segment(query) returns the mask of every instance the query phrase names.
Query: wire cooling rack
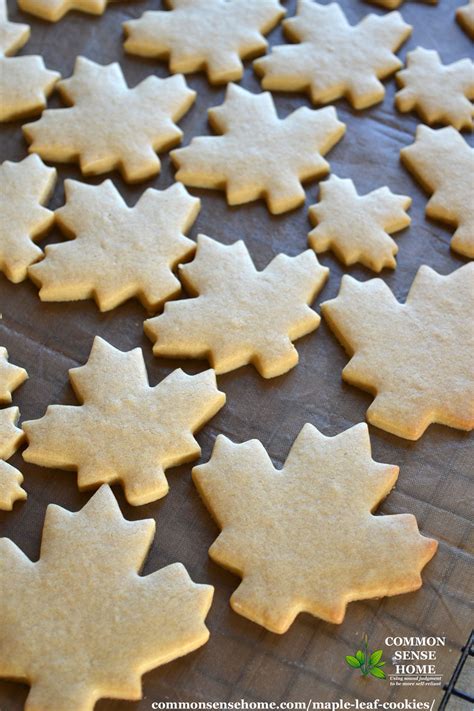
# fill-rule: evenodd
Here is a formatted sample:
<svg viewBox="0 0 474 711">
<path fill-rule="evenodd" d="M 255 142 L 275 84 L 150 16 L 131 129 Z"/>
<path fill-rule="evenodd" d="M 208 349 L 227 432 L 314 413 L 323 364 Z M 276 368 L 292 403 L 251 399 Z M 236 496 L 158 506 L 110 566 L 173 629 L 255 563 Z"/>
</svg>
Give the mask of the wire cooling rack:
<svg viewBox="0 0 474 711">
<path fill-rule="evenodd" d="M 469 656 L 474 657 L 474 629 L 470 635 L 466 643 L 462 649 L 460 657 L 449 681 L 443 688 L 445 692 L 439 706 L 438 711 L 444 711 L 451 697 L 456 697 L 472 704 L 471 708 L 474 708 L 474 695 L 456 688 L 457 683 L 464 666 Z"/>
</svg>

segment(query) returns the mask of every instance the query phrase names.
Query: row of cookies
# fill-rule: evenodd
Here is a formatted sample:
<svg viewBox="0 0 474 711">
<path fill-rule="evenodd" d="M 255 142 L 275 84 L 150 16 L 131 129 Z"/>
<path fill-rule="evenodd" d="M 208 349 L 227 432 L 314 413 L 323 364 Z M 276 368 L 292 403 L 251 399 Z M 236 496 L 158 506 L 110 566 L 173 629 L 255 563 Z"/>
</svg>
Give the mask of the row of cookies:
<svg viewBox="0 0 474 711">
<path fill-rule="evenodd" d="M 384 99 L 385 91 L 381 80 L 399 70 L 402 64 L 394 53 L 409 36 L 412 29 L 396 11 L 382 17 L 370 14 L 355 26 L 350 25 L 338 4 L 321 5 L 311 0 L 301 0 L 295 17 L 283 21 L 284 30 L 295 44 L 274 47 L 271 54 L 254 62 L 255 71 L 261 76 L 263 89 L 307 92 L 314 104 L 319 105 L 344 97 L 357 109 L 364 109 Z M 268 46 L 263 34 L 271 30 L 285 12 L 277 0 L 265 0 L 259 3 L 240 0 L 230 2 L 187 2 L 170 12 L 146 12 L 141 19 L 124 23 L 126 52 L 140 56 L 168 59 L 172 74 L 205 70 L 211 83 L 225 83 L 241 80 L 243 73 L 242 58 L 262 53 Z M 437 52 L 419 47 L 407 55 L 407 67 L 396 75 L 401 89 L 394 98 L 397 108 L 404 112 L 417 110 L 425 122 L 450 124 L 459 129 L 472 128 L 472 109 L 470 101 L 474 96 L 473 63 L 466 59 L 444 66 Z M 40 111 L 59 77 L 58 73 L 45 70 L 42 58 L 34 56 L 12 59 L 7 57 L 24 45 L 29 36 L 29 26 L 7 21 L 5 0 L 0 5 L 0 52 L 2 67 L 0 120 L 8 120 Z"/>
<path fill-rule="evenodd" d="M 107 239 L 108 253 L 122 253 L 122 266 L 131 253 L 139 215 L 156 221 L 156 231 L 145 230 L 149 240 L 155 240 L 164 252 L 154 266 L 160 271 L 164 265 L 173 268 L 192 253 L 193 244 L 181 237 L 180 248 L 167 248 L 167 228 L 161 215 L 173 195 L 186 195 L 177 188 L 162 194 L 148 189 L 134 208 L 128 208 L 109 180 L 97 188 L 66 180 L 66 206 L 56 211 L 56 220 L 66 235 L 77 239 L 77 245 L 61 244 L 46 248 L 46 259 L 35 266 L 29 267 L 43 257 L 43 251 L 34 244 L 53 224 L 53 213 L 40 206 L 47 201 L 55 182 L 55 170 L 46 168 L 34 153 L 30 158 L 16 164 L 5 162 L 0 168 L 2 195 L 2 230 L 0 236 L 0 268 L 14 283 L 23 280 L 28 273 L 41 286 L 40 297 L 45 300 L 70 300 L 90 297 L 101 284 L 79 284 L 74 272 L 75 256 L 85 239 L 91 252 L 82 255 L 86 262 L 97 256 L 97 246 Z M 221 186 L 223 173 L 228 170 L 227 195 L 230 203 L 253 199 L 264 193 L 272 209 L 293 206 L 306 198 L 295 167 L 294 152 L 310 141 L 311 134 L 326 132 L 320 143 L 320 151 L 337 140 L 344 130 L 331 107 L 308 114 L 295 112 L 283 121 L 265 111 L 269 104 L 269 94 L 254 95 L 232 84 L 228 87 L 228 98 L 219 111 L 225 110 L 246 133 L 230 129 L 224 136 L 194 139 L 190 147 L 177 151 L 181 167 L 177 174 L 181 182 L 193 185 Z M 319 203 L 309 209 L 310 220 L 317 226 L 309 234 L 309 244 L 318 254 L 331 248 L 345 265 L 360 263 L 376 271 L 395 266 L 396 243 L 388 235 L 405 227 L 410 223 L 406 210 L 412 202 L 408 196 L 394 195 L 385 187 L 364 196 L 358 196 L 352 181 L 333 177 L 321 184 Z M 454 250 L 468 257 L 474 256 L 474 212 L 470 195 L 470 177 L 474 170 L 474 152 L 455 129 L 448 127 L 437 131 L 419 125 L 415 143 L 401 150 L 402 161 L 433 195 L 427 206 L 427 215 L 457 226 L 451 244 Z M 106 310 L 142 291 L 152 265 L 137 250 L 132 282 L 118 299 L 96 298 L 102 310 Z M 146 307 L 152 311 L 179 293 L 176 281 L 169 275 L 162 286 L 148 284 L 148 291 L 159 291 L 155 296 L 140 296 Z M 113 235 L 114 228 L 98 202 L 115 206 L 131 250 Z M 304 169 L 313 162 L 313 173 L 327 172 L 329 167 L 316 149 L 313 154 L 300 154 Z M 86 225 L 74 218 L 74 204 L 86 201 L 91 209 Z M 185 231 L 192 223 L 198 209 L 195 201 L 192 209 L 184 209 L 180 230 Z M 108 291 L 105 281 L 112 268 L 102 253 L 103 290 Z M 61 285 L 54 283 L 57 264 L 62 264 Z M 289 121 L 293 123 L 290 139 L 281 140 Z M 257 129 L 264 127 L 263 138 L 254 139 Z M 245 119 L 256 114 L 259 118 L 254 122 Z M 262 158 L 257 165 L 253 158 L 256 153 Z M 65 259 L 69 254 L 73 260 L 67 267 Z M 273 148 L 282 144 L 281 151 Z"/>
<path fill-rule="evenodd" d="M 322 176 L 329 168 L 321 156 L 342 136 L 344 128 L 331 109 L 316 111 L 301 109 L 282 121 L 278 117 L 271 99 L 267 94 L 255 95 L 230 84 L 224 105 L 209 111 L 210 123 L 222 136 L 193 139 L 190 146 L 171 154 L 178 167 L 177 178 L 187 185 L 212 188 L 225 187 L 229 204 L 237 204 L 265 196 L 271 211 L 277 213 L 291 209 L 305 200 L 301 180 Z M 163 80 L 151 76 L 132 91 L 128 89 L 118 65 L 104 67 L 79 57 L 73 78 L 58 85 L 66 101 L 73 104 L 72 108 L 47 111 L 40 121 L 25 127 L 25 133 L 32 142 L 31 149 L 49 160 L 79 160 L 84 174 L 96 174 L 119 166 L 130 181 L 143 179 L 159 171 L 159 159 L 154 152 L 179 140 L 182 132 L 173 124 L 189 107 L 195 97 L 179 76 Z M 414 147 L 402 150 L 402 158 L 428 190 L 435 193 L 427 208 L 427 214 L 458 226 L 452 245 L 453 249 L 470 258 L 474 255 L 472 221 L 468 177 L 474 167 L 474 153 L 454 129 L 433 132 L 420 126 Z M 430 62 L 437 60 L 430 51 L 416 50 L 413 54 L 420 58 L 420 66 L 400 72 L 406 78 L 412 71 L 417 92 L 407 85 L 399 95 L 411 103 L 426 83 L 428 104 L 421 104 L 433 120 L 442 117 L 463 120 L 472 113 L 468 99 L 473 83 L 472 62 L 463 60 L 431 76 Z M 378 271 L 385 266 L 394 266 L 395 244 L 386 233 L 407 225 L 407 216 L 399 216 L 392 196 L 393 215 L 372 225 L 367 235 L 362 227 L 348 238 L 341 223 L 336 235 L 330 218 L 325 225 L 319 225 L 309 241 L 317 252 L 332 248 L 347 266 L 358 261 Z M 328 193 L 328 206 L 338 206 L 349 197 L 358 215 L 377 200 L 376 212 L 389 196 L 377 191 L 358 201 L 351 185 L 334 182 L 321 190 Z M 123 130 L 123 108 L 113 111 L 114 104 L 127 101 L 128 132 Z M 260 155 L 258 174 L 253 158 L 246 161 L 244 147 L 248 156 Z M 329 211 L 323 206 L 309 213 L 314 218 Z M 5 36 L 14 36 L 15 23 L 7 23 Z M 303 154 L 309 140 L 315 147 L 314 155 Z M 448 87 L 448 98 L 441 100 L 438 89 Z M 282 145 L 281 153 L 274 150 L 275 145 Z M 94 138 L 91 146 L 90 134 L 93 130 Z"/>
</svg>

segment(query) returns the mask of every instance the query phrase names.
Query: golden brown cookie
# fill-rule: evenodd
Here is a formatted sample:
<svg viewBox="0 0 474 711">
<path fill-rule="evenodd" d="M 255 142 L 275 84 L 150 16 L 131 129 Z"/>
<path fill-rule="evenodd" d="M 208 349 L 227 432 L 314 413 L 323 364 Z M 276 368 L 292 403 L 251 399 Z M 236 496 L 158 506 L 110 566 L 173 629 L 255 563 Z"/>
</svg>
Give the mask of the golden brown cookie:
<svg viewBox="0 0 474 711">
<path fill-rule="evenodd" d="M 190 108 L 197 94 L 188 88 L 181 75 L 161 79 L 155 76 L 148 77 L 132 89 L 128 87 L 118 62 L 103 66 L 83 57 L 77 57 L 72 78 L 59 82 L 58 89 L 68 108 L 46 110 L 39 121 L 22 126 L 30 145 L 29 152 L 36 152 L 45 160 L 57 162 L 78 162 L 84 175 L 98 175 L 118 168 L 127 182 L 139 182 L 155 176 L 160 170 L 160 162 L 156 152 L 164 151 L 180 142 L 183 133 L 175 124 Z"/>
<path fill-rule="evenodd" d="M 409 514 L 374 516 L 372 512 L 393 487 L 398 475 L 398 467 L 373 462 L 367 425 L 359 424 L 333 437 L 326 437 L 311 424 L 306 424 L 298 435 L 282 468 L 276 470 L 262 444 L 256 439 L 237 445 L 222 435 L 218 435 L 210 461 L 193 469 L 193 479 L 208 509 L 222 531 L 209 550 L 211 559 L 243 578 L 231 599 L 231 607 L 238 613 L 276 633 L 285 633 L 300 612 L 308 612 L 328 622 L 339 623 L 343 621 L 347 603 L 356 600 L 381 597 L 414 591 L 422 585 L 420 571 L 436 552 L 437 542 L 419 535 L 415 517 Z M 360 545 L 354 554 L 354 541 L 370 541 L 370 545 Z"/>
<path fill-rule="evenodd" d="M 105 11 L 107 5 L 110 0 L 18 0 L 18 4 L 22 11 L 27 12 L 50 22 L 57 22 L 66 14 L 70 11 L 74 10 L 95 15 L 102 15 Z"/>
<path fill-rule="evenodd" d="M 313 252 L 309 250 L 293 258 L 280 253 L 263 271 L 258 272 L 243 241 L 227 246 L 199 234 L 196 256 L 192 263 L 180 266 L 180 275 L 187 291 L 194 298 L 166 303 L 163 314 L 145 321 L 145 332 L 154 342 L 153 352 L 156 356 L 195 358 L 207 358 L 217 373 L 224 373 L 252 362 L 263 377 L 269 378 L 284 374 L 298 363 L 298 353 L 291 342 L 317 329 L 321 319 L 309 306 L 326 281 L 329 270 L 319 264 Z"/>
<path fill-rule="evenodd" d="M 466 143 L 461 135 L 451 126 L 436 131 L 420 124 L 417 129 L 415 142 L 401 150 L 400 154 L 402 162 L 415 177 L 426 191 L 433 194 L 426 207 L 426 215 L 456 227 L 451 243 L 451 248 L 466 257 L 474 258 L 474 203 L 472 189 L 472 177 L 474 173 L 474 150 Z"/>
<path fill-rule="evenodd" d="M 17 163 L 6 161 L 0 165 L 0 270 L 13 282 L 18 283 L 26 278 L 28 266 L 39 259 L 43 254 L 42 250 L 35 244 L 54 223 L 54 213 L 45 207 L 54 188 L 56 180 L 56 170 L 45 166 L 37 154 L 33 154 Z"/>
<path fill-rule="evenodd" d="M 474 263 L 469 263 L 446 276 L 440 275 L 427 266 L 422 266 L 415 277 L 405 303 L 399 303 L 387 285 L 380 278 L 361 283 L 345 274 L 338 298 L 321 304 L 323 316 L 351 359 L 342 372 L 343 380 L 373 394 L 375 399 L 367 411 L 367 418 L 370 423 L 400 437 L 412 440 L 419 439 L 431 423 L 437 423 L 463 430 L 471 430 L 474 426 L 474 382 L 472 375 L 474 344 L 472 317 L 474 310 Z"/>
<path fill-rule="evenodd" d="M 46 70 L 42 57 L 36 55 L 16 57 L 11 57 L 28 41 L 30 34 L 30 25 L 8 22 L 6 0 L 0 0 L 0 121 L 8 121 L 37 114 L 46 106 L 46 102 L 60 76 L 58 72 Z"/>
<path fill-rule="evenodd" d="M 67 179 L 65 183 L 66 205 L 55 212 L 57 223 L 72 241 L 46 246 L 44 260 L 30 268 L 29 275 L 40 288 L 39 297 L 44 301 L 65 301 L 94 298 L 102 312 L 110 310 L 135 295 L 149 311 L 157 311 L 166 300 L 178 296 L 182 286 L 172 272 L 179 262 L 191 256 L 197 245 L 182 234 L 191 227 L 199 211 L 200 201 L 190 196 L 181 184 L 175 184 L 162 192 L 149 188 L 140 198 L 133 208 L 128 207 L 110 179 L 95 187 Z"/>
<path fill-rule="evenodd" d="M 0 347 L 0 404 L 6 404 L 12 402 L 12 391 L 21 385 L 28 377 L 26 370 L 8 362 L 8 353 L 5 347 Z"/>
<path fill-rule="evenodd" d="M 17 407 L 11 407 L 9 408 L 0 410 L 0 510 L 11 510 L 15 501 L 19 500 L 23 500 L 27 498 L 27 494 L 20 486 L 23 481 L 23 476 L 18 470 L 6 462 L 16 451 L 24 438 L 24 431 L 15 426 L 19 418 L 19 411 Z"/>
<path fill-rule="evenodd" d="M 141 348 L 126 352 L 120 351 L 96 336 L 87 365 L 69 371 L 71 382 L 81 406 L 51 405 L 42 419 L 22 423 L 29 445 L 23 454 L 25 460 L 43 466 L 77 471 L 80 490 L 94 488 L 100 484 L 118 482 L 123 486 L 127 500 L 132 505 L 141 505 L 165 496 L 168 491 L 168 483 L 164 471 L 170 467 L 194 460 L 200 455 L 200 447 L 192 435 L 224 406 L 225 394 L 217 389 L 214 371 L 210 370 L 191 376 L 177 369 L 154 387 L 149 386 Z"/>
<path fill-rule="evenodd" d="M 170 11 L 146 11 L 141 18 L 124 22 L 124 28 L 127 39 L 124 44 L 125 50 L 131 54 L 159 59 L 168 59 L 171 73 L 187 73 L 205 70 L 210 82 L 218 84 L 241 79 L 243 72 L 242 59 L 256 56 L 266 51 L 267 43 L 264 36 L 274 27 L 286 12 L 277 0 L 180 0 L 167 0 Z"/>
<path fill-rule="evenodd" d="M 448 65 L 443 65 L 438 52 L 419 47 L 407 54 L 407 67 L 396 74 L 397 84 L 401 87 L 395 97 L 395 105 L 399 111 L 404 112 L 415 110 L 425 122 L 431 125 L 437 123 L 450 124 L 459 130 L 473 128 L 473 107 L 471 101 L 474 97 L 474 63 L 466 58 Z"/>
<path fill-rule="evenodd" d="M 469 0 L 469 2 L 462 6 L 456 9 L 456 19 L 459 24 L 466 33 L 474 40 L 474 0 Z"/>
<path fill-rule="evenodd" d="M 393 194 L 386 186 L 362 196 L 357 194 L 353 181 L 332 176 L 320 185 L 320 201 L 309 208 L 309 215 L 312 223 L 317 226 L 307 235 L 309 244 L 317 254 L 331 249 L 346 266 L 361 263 L 377 272 L 381 271 L 384 267 L 396 268 L 395 256 L 399 248 L 389 235 L 406 227 L 411 223 L 406 211 L 411 204 L 411 197 Z"/>
<path fill-rule="evenodd" d="M 322 157 L 340 140 L 345 131 L 345 125 L 338 120 L 335 109 L 330 107 L 317 111 L 302 107 L 281 120 L 278 116 L 270 93 L 254 94 L 231 83 L 227 88 L 225 101 L 222 105 L 208 110 L 209 121 L 213 129 L 224 135 L 193 138 L 189 146 L 171 152 L 171 157 L 177 168 L 176 179 L 188 186 L 219 189 L 225 189 L 229 205 L 237 205 L 264 198 L 271 213 L 277 214 L 293 209 L 305 201 L 305 193 L 301 183 L 307 180 L 321 177 L 329 173 L 329 165 Z"/>
<path fill-rule="evenodd" d="M 79 512 L 71 512 L 53 504 L 49 505 L 46 512 L 39 561 L 33 562 L 8 538 L 0 539 L 0 559 L 2 639 L 0 654 L 0 676 L 25 682 L 31 686 L 25 708 L 37 711 L 91 711 L 99 698 L 138 700 L 142 698 L 141 676 L 148 671 L 193 651 L 207 642 L 209 634 L 204 622 L 212 601 L 212 586 L 194 584 L 182 564 L 176 563 L 147 575 L 139 574 L 154 538 L 155 523 L 152 519 L 133 521 L 125 520 L 109 487 L 104 485 Z"/>
<path fill-rule="evenodd" d="M 397 11 L 381 17 L 371 13 L 355 26 L 349 24 L 340 6 L 336 3 L 322 5 L 311 0 L 298 0 L 297 15 L 283 22 L 286 36 L 297 44 L 272 47 L 272 53 L 255 61 L 254 67 L 258 75 L 263 77 L 262 82 L 263 89 L 287 91 L 307 91 L 313 103 L 317 105 L 329 103 L 345 96 L 355 109 L 364 109 L 383 100 L 385 93 L 384 87 L 380 80 L 386 78 L 403 65 L 394 53 L 409 36 L 412 30 Z"/>
</svg>

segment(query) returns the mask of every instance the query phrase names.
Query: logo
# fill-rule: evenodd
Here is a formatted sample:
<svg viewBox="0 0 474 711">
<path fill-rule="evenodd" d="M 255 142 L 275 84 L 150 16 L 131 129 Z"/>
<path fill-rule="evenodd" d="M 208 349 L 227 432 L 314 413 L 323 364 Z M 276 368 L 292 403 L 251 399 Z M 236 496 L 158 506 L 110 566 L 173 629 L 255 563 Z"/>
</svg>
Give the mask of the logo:
<svg viewBox="0 0 474 711">
<path fill-rule="evenodd" d="M 442 675 L 438 668 L 438 656 L 446 645 L 446 637 L 422 636 L 403 637 L 399 636 L 388 636 L 385 640 L 385 644 L 390 648 L 391 658 L 394 670 L 388 674 L 390 686 L 428 686 L 433 687 L 442 685 Z"/>
<path fill-rule="evenodd" d="M 386 664 L 382 659 L 383 655 L 383 651 L 379 649 L 369 653 L 368 644 L 368 639 L 367 634 L 365 634 L 362 643 L 363 649 L 357 650 L 354 656 L 350 655 L 346 656 L 345 659 L 346 663 L 353 669 L 359 669 L 363 677 L 369 677 L 369 675 L 378 679 L 386 679 L 386 675 L 382 668 Z"/>
</svg>

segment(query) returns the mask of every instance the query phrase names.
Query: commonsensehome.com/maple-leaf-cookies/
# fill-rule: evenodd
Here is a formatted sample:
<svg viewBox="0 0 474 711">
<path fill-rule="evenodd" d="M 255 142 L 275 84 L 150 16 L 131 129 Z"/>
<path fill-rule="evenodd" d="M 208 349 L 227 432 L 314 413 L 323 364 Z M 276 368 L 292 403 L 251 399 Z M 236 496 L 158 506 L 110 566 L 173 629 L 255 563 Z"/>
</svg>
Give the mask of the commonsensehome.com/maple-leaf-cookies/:
<svg viewBox="0 0 474 711">
<path fill-rule="evenodd" d="M 0 677 L 29 685 L 25 711 L 91 711 L 100 699 L 142 700 L 142 675 L 209 643 L 214 667 L 237 655 L 217 643 L 243 645 L 250 659 L 229 684 L 212 677 L 228 697 L 252 686 L 269 657 L 276 666 L 270 689 L 282 702 L 293 689 L 291 679 L 279 693 L 273 688 L 285 671 L 306 673 L 312 643 L 322 658 L 322 637 L 343 640 L 353 602 L 359 627 L 432 624 L 398 611 L 399 619 L 355 602 L 402 595 L 423 607 L 431 593 L 455 623 L 444 593 L 454 566 L 434 554 L 454 545 L 439 520 L 449 514 L 413 476 L 409 489 L 403 476 L 412 461 L 424 463 L 419 440 L 436 423 L 465 432 L 474 427 L 474 251 L 473 150 L 461 133 L 473 126 L 474 66 L 472 59 L 417 45 L 417 29 L 396 12 L 372 12 L 311 0 L 176 0 L 107 10 L 108 0 L 17 0 L 21 10 L 48 22 L 34 22 L 33 31 L 65 61 L 65 79 L 38 55 L 18 54 L 31 35 L 29 25 L 8 20 L 5 0 L 0 0 L 0 121 L 22 138 L 22 152 L 0 163 L 0 269 L 9 285 L 48 317 L 48 338 L 31 332 L 9 303 L 2 304 L 4 330 L 27 340 L 31 355 L 27 373 L 9 345 L 0 349 L 0 509 L 15 522 L 13 538 L 30 532 L 28 514 L 41 511 L 41 549 L 36 560 L 7 536 L 0 539 Z M 19 411 L 15 398 L 40 391 L 43 365 L 56 349 L 68 367 L 72 404 L 63 404 L 68 375 L 55 370 L 47 407 Z M 431 233 L 419 261 L 416 183 L 430 195 L 425 216 L 448 225 L 450 244 Z M 369 683 L 387 680 L 381 649 L 369 656 L 367 635 L 364 654 L 344 655 Z M 347 677 L 336 680 L 336 658 L 329 679 L 309 674 L 310 684 L 361 697 L 373 692 Z M 9 460 L 24 442 L 23 461 L 42 467 L 37 491 Z M 61 472 L 69 471 L 62 484 L 83 492 L 80 505 L 57 506 L 47 482 L 59 482 L 53 496 L 61 497 Z M 364 124 L 380 125 L 389 137 L 372 155 L 361 137 Z M 472 4 L 450 13 L 456 32 L 473 34 Z M 383 443 L 402 466 L 374 461 L 371 448 Z M 382 516 L 375 510 L 398 484 L 396 508 Z M 74 346 L 62 350 L 64 317 L 75 327 Z M 339 401 L 327 394 L 327 381 L 339 382 L 345 356 L 347 352 Z M 198 533 L 198 515 L 214 530 L 206 543 Z M 226 595 L 219 566 L 237 576 Z M 307 613 L 308 640 L 297 630 L 299 613 Z M 168 483 L 168 469 L 192 463 L 190 468 Z M 224 594 L 225 605 L 213 614 L 214 588 Z M 373 399 L 352 410 L 358 388 Z M 207 568 L 195 555 L 212 541 Z M 264 259 L 253 247 L 261 234 L 268 249 Z M 207 663 L 195 657 L 184 667 L 189 674 Z M 284 463 L 275 456 L 275 444 L 287 443 Z M 397 8 L 403 0 L 374 0 L 383 8 Z M 155 565 L 153 545 L 170 564 Z M 332 289 L 318 309 L 314 302 L 324 288 Z M 460 473 L 442 471 L 436 487 Z M 173 526 L 161 501 L 173 503 Z M 277 657 L 285 634 L 287 661 Z M 409 53 L 396 55 L 414 33 Z M 430 572 L 438 559 L 443 581 Z M 92 51 L 106 36 L 108 51 Z M 304 186 L 321 179 L 317 194 Z M 178 487 L 188 477 L 185 501 Z M 247 675 L 259 654 L 253 681 Z M 443 270 L 447 256 L 458 266 Z M 245 417 L 235 406 L 245 401 Z"/>
</svg>

